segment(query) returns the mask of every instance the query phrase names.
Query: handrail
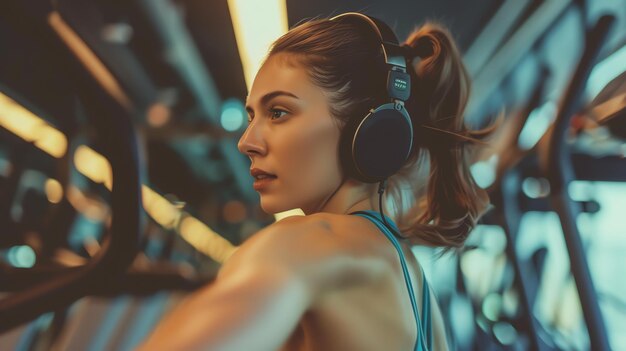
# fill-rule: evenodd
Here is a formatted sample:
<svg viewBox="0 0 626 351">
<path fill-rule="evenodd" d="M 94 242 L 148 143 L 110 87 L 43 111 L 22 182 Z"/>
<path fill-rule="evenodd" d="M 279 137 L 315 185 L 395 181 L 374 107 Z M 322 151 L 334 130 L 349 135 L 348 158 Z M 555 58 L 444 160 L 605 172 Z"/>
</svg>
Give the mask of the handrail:
<svg viewBox="0 0 626 351">
<path fill-rule="evenodd" d="M 585 253 L 576 223 L 577 216 L 580 212 L 579 206 L 569 198 L 567 186 L 575 177 L 572 160 L 566 140 L 569 129 L 571 119 L 580 107 L 580 102 L 586 81 L 612 26 L 615 21 L 613 16 L 605 15 L 598 20 L 592 29 L 587 32 L 584 51 L 558 111 L 553 127 L 549 133 L 546 143 L 548 146 L 541 158 L 543 171 L 550 183 L 551 195 L 551 201 L 560 218 L 566 245 L 569 255 L 571 268 L 578 292 L 584 317 L 590 338 L 590 349 L 595 350 L 610 350 L 606 329 L 599 306 L 597 296 L 590 273 Z"/>
<path fill-rule="evenodd" d="M 146 295 L 165 290 L 174 291 L 191 291 L 209 283 L 216 278 L 212 275 L 200 275 L 185 271 L 181 266 L 165 263 L 154 265 L 145 269 L 133 269 L 132 267 L 117 279 L 104 286 L 93 286 L 85 291 L 88 295 L 101 296 L 110 296 L 122 294 L 139 295 Z M 26 268 L 4 267 L 0 266 L 0 278 L 11 283 L 2 285 L 2 292 L 14 292 L 27 289 L 38 283 L 69 272 L 81 269 L 81 267 L 40 267 Z"/>
<path fill-rule="evenodd" d="M 510 143 L 502 151 L 501 161 L 498 166 L 498 178 L 492 186 L 492 192 L 491 196 L 496 207 L 500 208 L 498 222 L 502 227 L 507 238 L 505 249 L 514 271 L 514 283 L 519 287 L 520 303 L 524 311 L 520 317 L 520 322 L 527 333 L 528 337 L 529 348 L 533 350 L 547 350 L 546 346 L 540 337 L 541 327 L 532 313 L 536 295 L 537 281 L 529 274 L 526 261 L 518 255 L 515 246 L 518 239 L 519 227 L 522 214 L 518 201 L 518 197 L 522 181 L 520 169 L 524 164 L 529 162 L 529 154 L 519 149 L 518 144 L 518 137 L 510 139 Z M 539 80 L 536 85 L 530 98 L 523 110 L 514 121 L 513 131 L 518 136 L 524 127 L 532 110 L 539 106 L 546 89 L 546 80 Z M 548 70 L 543 66 L 542 76 L 548 76 Z"/>
</svg>

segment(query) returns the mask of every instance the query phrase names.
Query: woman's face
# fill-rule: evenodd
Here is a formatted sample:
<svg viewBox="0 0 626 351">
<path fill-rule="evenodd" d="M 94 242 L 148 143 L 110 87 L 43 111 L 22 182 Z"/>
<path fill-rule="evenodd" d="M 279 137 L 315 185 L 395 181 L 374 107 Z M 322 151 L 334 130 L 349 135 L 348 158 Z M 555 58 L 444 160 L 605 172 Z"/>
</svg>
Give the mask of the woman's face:
<svg viewBox="0 0 626 351">
<path fill-rule="evenodd" d="M 323 90 L 311 83 L 304 68 L 294 64 L 295 60 L 287 54 L 279 53 L 269 57 L 256 76 L 246 103 L 249 119 L 249 124 L 238 144 L 239 151 L 251 157 L 251 174 L 255 178 L 254 187 L 259 193 L 263 210 L 268 213 L 275 213 L 295 208 L 302 208 L 306 214 L 319 211 L 341 184 L 341 174 L 338 155 L 338 146 L 340 133 L 338 125 L 331 115 Z"/>
</svg>

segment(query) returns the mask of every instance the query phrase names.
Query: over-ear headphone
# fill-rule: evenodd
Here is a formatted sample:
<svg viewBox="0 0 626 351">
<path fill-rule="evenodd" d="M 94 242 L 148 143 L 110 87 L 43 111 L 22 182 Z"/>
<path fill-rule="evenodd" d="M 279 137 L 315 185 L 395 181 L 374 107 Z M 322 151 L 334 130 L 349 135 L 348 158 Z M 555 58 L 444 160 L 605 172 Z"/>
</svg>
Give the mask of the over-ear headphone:
<svg viewBox="0 0 626 351">
<path fill-rule="evenodd" d="M 387 83 L 386 89 L 390 102 L 372 108 L 368 114 L 362 117 L 353 117 L 346 125 L 342 133 L 340 144 L 340 158 L 347 176 L 368 183 L 380 182 L 385 180 L 396 172 L 404 165 L 408 158 L 413 144 L 413 129 L 410 117 L 403 104 L 410 97 L 410 76 L 407 72 L 404 50 L 399 44 L 397 38 L 390 27 L 380 20 L 360 13 L 349 12 L 331 18 L 332 21 L 343 21 L 369 27 L 374 31 L 381 42 L 381 49 L 384 57 L 387 70 Z"/>
</svg>

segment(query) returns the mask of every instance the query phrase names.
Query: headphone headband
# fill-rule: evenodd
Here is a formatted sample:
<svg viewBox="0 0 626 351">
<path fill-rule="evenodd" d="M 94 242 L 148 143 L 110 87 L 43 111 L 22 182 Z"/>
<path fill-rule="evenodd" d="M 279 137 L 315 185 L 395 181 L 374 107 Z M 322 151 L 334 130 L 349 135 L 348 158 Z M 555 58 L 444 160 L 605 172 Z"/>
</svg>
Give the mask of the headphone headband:
<svg viewBox="0 0 626 351">
<path fill-rule="evenodd" d="M 333 17 L 329 20 L 334 21 L 338 20 L 359 25 L 365 25 L 373 30 L 379 38 L 383 55 L 386 63 L 389 67 L 389 72 L 387 82 L 387 89 L 389 97 L 403 102 L 409 99 L 410 93 L 410 79 L 406 67 L 406 59 L 405 55 L 406 51 L 405 47 L 400 46 L 397 38 L 392 29 L 384 22 L 376 18 L 355 12 L 348 12 Z"/>
<path fill-rule="evenodd" d="M 380 39 L 385 60 L 387 64 L 401 68 L 403 72 L 406 72 L 406 64 L 404 56 L 404 51 L 400 46 L 397 38 L 390 27 L 382 21 L 370 16 L 355 12 L 348 12 L 333 17 L 329 20 L 339 20 L 362 24 L 366 24 L 373 29 Z"/>
</svg>

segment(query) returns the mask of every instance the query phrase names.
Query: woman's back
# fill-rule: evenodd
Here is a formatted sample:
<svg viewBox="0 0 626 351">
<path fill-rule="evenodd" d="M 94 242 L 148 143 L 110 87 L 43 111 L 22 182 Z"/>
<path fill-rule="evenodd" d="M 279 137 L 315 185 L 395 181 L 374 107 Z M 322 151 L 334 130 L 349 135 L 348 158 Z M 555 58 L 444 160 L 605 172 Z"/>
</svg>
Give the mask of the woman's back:
<svg viewBox="0 0 626 351">
<path fill-rule="evenodd" d="M 356 216 L 333 216 L 323 215 L 338 236 L 346 236 L 346 255 L 370 255 L 374 259 L 381 259 L 387 263 L 388 273 L 382 275 L 382 279 L 368 286 L 360 286 L 341 290 L 326 294 L 305 314 L 289 339 L 280 350 L 304 350 L 413 350 L 417 337 L 417 324 L 413 311 L 398 252 L 377 226 L 369 220 Z M 422 271 L 410 249 L 402 245 L 419 315 L 424 316 L 423 306 L 424 286 Z M 447 348 L 444 329 L 440 313 L 433 296 L 430 295 L 430 323 L 423 328 L 432 331 L 433 345 L 432 350 L 443 350 Z M 361 244 L 349 246 L 350 240 Z M 354 253 L 350 250 L 359 250 L 370 251 Z M 362 242 L 370 244 L 363 247 Z"/>
</svg>

